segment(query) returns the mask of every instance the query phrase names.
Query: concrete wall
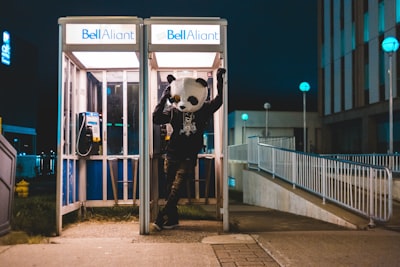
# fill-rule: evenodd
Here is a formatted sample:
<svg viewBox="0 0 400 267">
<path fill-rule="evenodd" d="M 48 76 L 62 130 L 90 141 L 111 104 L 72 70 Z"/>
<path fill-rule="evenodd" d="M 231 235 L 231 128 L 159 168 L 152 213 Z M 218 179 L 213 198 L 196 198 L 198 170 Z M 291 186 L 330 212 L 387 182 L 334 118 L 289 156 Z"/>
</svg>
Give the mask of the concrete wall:
<svg viewBox="0 0 400 267">
<path fill-rule="evenodd" d="M 392 196 L 393 200 L 400 201 L 400 178 L 394 178 L 393 181 Z"/>
<path fill-rule="evenodd" d="M 347 228 L 354 229 L 360 228 L 359 225 L 349 221 L 329 211 L 321 206 L 322 198 L 318 204 L 297 194 L 292 190 L 280 185 L 272 180 L 254 171 L 243 170 L 242 180 L 243 186 L 243 202 L 247 204 L 259 206 L 309 217 L 342 226 Z"/>
<path fill-rule="evenodd" d="M 243 181 L 242 176 L 243 170 L 247 164 L 241 163 L 228 163 L 228 177 L 234 178 L 235 180 L 235 186 L 230 188 L 238 191 L 243 192 Z"/>
</svg>

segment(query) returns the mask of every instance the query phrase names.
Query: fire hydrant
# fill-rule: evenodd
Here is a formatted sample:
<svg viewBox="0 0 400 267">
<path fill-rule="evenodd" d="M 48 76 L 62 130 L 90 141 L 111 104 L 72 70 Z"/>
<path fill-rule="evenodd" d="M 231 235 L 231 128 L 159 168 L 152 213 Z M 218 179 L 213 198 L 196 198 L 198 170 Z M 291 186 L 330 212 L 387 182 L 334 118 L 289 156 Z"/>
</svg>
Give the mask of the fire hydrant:
<svg viewBox="0 0 400 267">
<path fill-rule="evenodd" d="M 29 191 L 29 183 L 24 180 L 21 180 L 20 182 L 16 184 L 15 191 L 16 192 L 17 192 L 19 197 L 24 197 L 24 198 L 28 197 Z"/>
</svg>

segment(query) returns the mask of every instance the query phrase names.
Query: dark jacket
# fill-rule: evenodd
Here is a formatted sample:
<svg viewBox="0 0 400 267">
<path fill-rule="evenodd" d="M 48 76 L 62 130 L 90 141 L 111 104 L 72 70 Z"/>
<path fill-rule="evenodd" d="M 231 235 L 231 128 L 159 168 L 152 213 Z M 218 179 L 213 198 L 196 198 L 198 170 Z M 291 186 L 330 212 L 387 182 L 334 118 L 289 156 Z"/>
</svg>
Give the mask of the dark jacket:
<svg viewBox="0 0 400 267">
<path fill-rule="evenodd" d="M 197 155 L 203 146 L 203 134 L 214 112 L 220 108 L 222 104 L 222 90 L 218 90 L 218 94 L 212 101 L 206 101 L 198 111 L 192 113 L 190 112 L 182 112 L 172 106 L 166 109 L 164 109 L 167 98 L 162 98 L 155 108 L 153 115 L 153 123 L 158 125 L 170 123 L 172 125 L 173 131 L 167 149 L 167 157 L 173 159 L 190 159 L 195 160 L 197 159 Z M 184 128 L 184 121 L 190 121 L 190 124 L 186 124 Z"/>
</svg>

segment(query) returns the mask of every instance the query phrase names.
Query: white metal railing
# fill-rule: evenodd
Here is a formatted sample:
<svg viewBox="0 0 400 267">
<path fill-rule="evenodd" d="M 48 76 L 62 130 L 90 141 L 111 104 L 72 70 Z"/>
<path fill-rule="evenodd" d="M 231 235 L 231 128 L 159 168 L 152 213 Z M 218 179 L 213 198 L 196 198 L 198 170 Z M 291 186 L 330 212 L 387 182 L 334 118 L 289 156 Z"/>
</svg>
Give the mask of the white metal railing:
<svg viewBox="0 0 400 267">
<path fill-rule="evenodd" d="M 326 154 L 321 156 L 323 156 L 346 160 L 350 161 L 359 162 L 367 164 L 369 164 L 386 167 L 390 169 L 394 172 L 400 172 L 400 154 L 394 153 L 396 154 L 379 154 L 373 153 L 371 154 Z"/>
<path fill-rule="evenodd" d="M 258 140 L 259 143 L 268 144 L 277 147 L 284 148 L 292 150 L 295 150 L 295 137 L 293 136 L 289 136 L 287 137 L 259 137 Z"/>
<path fill-rule="evenodd" d="M 247 144 L 229 145 L 228 148 L 229 161 L 234 162 L 238 162 L 250 164 L 258 164 L 258 157 L 257 153 L 258 149 L 258 143 L 268 144 L 274 146 L 288 149 L 295 150 L 295 137 L 264 137 L 252 136 L 247 138 Z"/>
<path fill-rule="evenodd" d="M 313 154 L 309 154 L 258 142 L 250 141 L 247 146 L 248 152 L 248 164 L 249 168 L 253 168 L 271 173 L 273 177 L 278 177 L 292 184 L 294 188 L 299 187 L 321 197 L 324 203 L 328 200 L 364 216 L 370 219 L 371 223 L 375 220 L 378 221 L 388 221 L 392 215 L 392 171 L 383 164 L 380 166 L 374 164 L 358 162 Z M 234 150 L 230 150 L 229 156 L 237 157 L 237 155 L 233 155 Z M 241 146 L 241 151 L 246 150 Z M 392 162 L 397 162 L 393 158 Z M 241 159 L 243 162 L 243 155 Z"/>
<path fill-rule="evenodd" d="M 295 137 L 263 137 L 253 136 L 248 138 L 247 162 L 250 168 L 255 167 L 257 168 L 259 156 L 258 155 L 258 144 L 261 143 L 270 145 L 276 147 L 284 148 L 288 149 L 295 150 Z"/>
<path fill-rule="evenodd" d="M 237 145 L 232 145 L 228 146 L 228 153 L 229 159 L 231 162 L 246 163 L 248 162 L 248 145 L 246 144 L 241 144 Z"/>
</svg>

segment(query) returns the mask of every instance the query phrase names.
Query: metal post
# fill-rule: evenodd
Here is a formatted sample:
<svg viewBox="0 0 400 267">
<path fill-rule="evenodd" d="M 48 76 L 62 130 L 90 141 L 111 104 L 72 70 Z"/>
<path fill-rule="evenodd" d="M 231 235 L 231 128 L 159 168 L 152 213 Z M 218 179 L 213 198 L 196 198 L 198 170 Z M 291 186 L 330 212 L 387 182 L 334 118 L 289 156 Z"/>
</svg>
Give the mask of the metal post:
<svg viewBox="0 0 400 267">
<path fill-rule="evenodd" d="M 301 82 L 299 86 L 300 91 L 304 92 L 303 93 L 303 151 L 306 152 L 307 150 L 307 146 L 306 141 L 307 143 L 306 132 L 306 91 L 307 93 L 310 89 L 310 87 L 309 83 L 305 82 Z"/>
<path fill-rule="evenodd" d="M 265 137 L 268 137 L 268 121 L 269 123 L 268 111 L 271 107 L 270 103 L 266 102 L 264 105 L 264 109 L 266 110 L 266 115 L 265 130 Z"/>
<path fill-rule="evenodd" d="M 243 130 L 242 143 L 244 144 L 246 140 L 246 122 L 244 119 L 243 123 L 244 122 Z"/>
<path fill-rule="evenodd" d="M 307 150 L 306 139 L 306 92 L 303 92 L 303 144 L 304 152 L 308 151 Z"/>
<path fill-rule="evenodd" d="M 389 149 L 388 153 L 393 155 L 393 93 L 392 64 L 392 58 L 393 54 L 397 51 L 399 47 L 399 43 L 396 37 L 390 36 L 388 36 L 383 40 L 381 45 L 384 52 L 388 53 L 389 59 L 389 68 L 388 72 L 389 82 Z"/>
<path fill-rule="evenodd" d="M 393 154 L 393 90 L 392 85 L 393 87 L 392 74 L 392 53 L 390 53 L 389 56 L 389 72 L 388 70 L 389 78 L 389 154 Z"/>
<path fill-rule="evenodd" d="M 247 143 L 246 134 L 246 121 L 247 121 L 249 117 L 247 113 L 243 113 L 241 116 L 241 118 L 244 124 L 243 125 L 243 131 L 242 140 L 242 144 Z"/>
</svg>

